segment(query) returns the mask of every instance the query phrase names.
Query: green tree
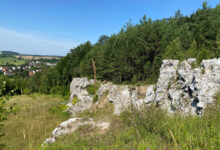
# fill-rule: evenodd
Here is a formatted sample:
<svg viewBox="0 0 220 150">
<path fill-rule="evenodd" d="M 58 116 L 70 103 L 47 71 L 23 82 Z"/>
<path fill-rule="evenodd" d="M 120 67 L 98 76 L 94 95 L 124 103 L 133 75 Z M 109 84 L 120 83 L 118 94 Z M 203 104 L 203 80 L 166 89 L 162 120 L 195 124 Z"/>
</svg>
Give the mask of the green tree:
<svg viewBox="0 0 220 150">
<path fill-rule="evenodd" d="M 182 58 L 183 55 L 181 49 L 182 49 L 181 46 L 181 42 L 179 37 L 177 38 L 170 43 L 167 47 L 164 57 L 164 59 L 178 59 L 178 60 Z"/>
</svg>

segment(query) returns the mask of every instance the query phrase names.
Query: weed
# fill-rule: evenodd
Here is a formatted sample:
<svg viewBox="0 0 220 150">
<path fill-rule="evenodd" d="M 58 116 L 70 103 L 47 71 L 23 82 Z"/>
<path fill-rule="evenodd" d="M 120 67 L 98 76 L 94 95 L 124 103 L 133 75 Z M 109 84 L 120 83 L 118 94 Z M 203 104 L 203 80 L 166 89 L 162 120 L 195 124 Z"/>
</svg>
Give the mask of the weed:
<svg viewBox="0 0 220 150">
<path fill-rule="evenodd" d="M 77 96 L 74 96 L 72 102 L 73 106 L 74 105 L 79 102 L 79 98 L 78 100 Z"/>
<path fill-rule="evenodd" d="M 182 98 L 186 95 L 183 93 L 181 93 L 180 96 Z"/>
<path fill-rule="evenodd" d="M 93 103 L 96 103 L 98 100 L 98 95 L 97 94 L 93 96 Z"/>
<path fill-rule="evenodd" d="M 106 90 L 104 95 L 107 96 L 109 92 L 109 90 Z"/>
<path fill-rule="evenodd" d="M 168 90 L 170 89 L 172 85 L 171 81 L 168 82 L 168 88 L 167 86 Z"/>
<path fill-rule="evenodd" d="M 205 68 L 202 68 L 201 73 L 204 74 L 205 74 Z"/>
</svg>

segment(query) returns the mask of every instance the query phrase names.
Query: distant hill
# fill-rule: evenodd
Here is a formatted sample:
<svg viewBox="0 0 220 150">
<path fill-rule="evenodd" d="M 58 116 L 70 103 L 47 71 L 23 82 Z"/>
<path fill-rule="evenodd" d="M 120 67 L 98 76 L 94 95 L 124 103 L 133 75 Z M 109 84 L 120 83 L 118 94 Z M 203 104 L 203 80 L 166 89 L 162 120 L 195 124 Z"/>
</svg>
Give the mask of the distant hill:
<svg viewBox="0 0 220 150">
<path fill-rule="evenodd" d="M 62 56 L 50 55 L 44 55 L 30 54 L 21 54 L 17 52 L 11 51 L 0 51 L 0 57 L 9 57 L 7 56 L 11 57 L 10 56 L 18 57 L 22 57 L 27 58 L 25 57 L 29 58 L 30 56 L 30 58 L 35 57 L 38 59 L 39 58 L 45 58 L 43 59 L 50 58 L 48 59 L 54 58 L 58 58 L 56 59 L 62 58 Z"/>
<path fill-rule="evenodd" d="M 0 54 L 3 55 L 20 55 L 20 53 L 11 51 L 0 51 Z"/>
</svg>

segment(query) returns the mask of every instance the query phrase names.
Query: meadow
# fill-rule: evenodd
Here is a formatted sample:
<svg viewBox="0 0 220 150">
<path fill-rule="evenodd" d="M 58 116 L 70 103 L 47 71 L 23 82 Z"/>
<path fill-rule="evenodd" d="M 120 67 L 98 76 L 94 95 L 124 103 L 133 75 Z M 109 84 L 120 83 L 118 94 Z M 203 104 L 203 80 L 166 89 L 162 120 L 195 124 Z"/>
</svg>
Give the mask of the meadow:
<svg viewBox="0 0 220 150">
<path fill-rule="evenodd" d="M 21 59 L 18 59 L 14 57 L 0 57 L 0 66 L 3 66 L 8 64 L 12 65 L 16 65 L 16 66 L 24 64 L 26 61 Z"/>
<path fill-rule="evenodd" d="M 49 137 L 54 128 L 58 126 L 63 121 L 69 118 L 68 114 L 64 113 L 66 100 L 63 97 L 34 94 L 34 95 L 13 96 L 8 104 L 17 103 L 15 107 L 16 114 L 11 114 L 6 122 L 4 128 L 5 134 L 0 141 L 4 145 L 3 149 L 8 150 L 80 150 L 148 150 L 168 150 L 172 149 L 177 150 L 190 150 L 194 149 L 201 150 L 218 150 L 220 146 L 220 94 L 216 94 L 216 105 L 210 105 L 202 116 L 182 116 L 178 114 L 172 115 L 167 115 L 167 112 L 153 106 L 147 107 L 141 110 L 137 110 L 132 106 L 118 117 L 113 114 L 113 104 L 109 103 L 104 103 L 105 98 L 101 100 L 100 106 L 96 106 L 90 110 L 78 114 L 79 117 L 88 118 L 94 118 L 95 121 L 104 121 L 111 122 L 110 128 L 103 132 L 88 125 L 83 126 L 76 130 L 76 132 L 72 134 L 59 137 L 54 144 L 43 147 L 41 145 L 45 139 Z"/>
<path fill-rule="evenodd" d="M 132 106 L 126 111 L 119 116 L 114 116 L 112 113 L 111 104 L 107 104 L 103 109 L 96 109 L 93 111 L 87 111 L 82 113 L 81 116 L 87 118 L 91 117 L 98 121 L 105 119 L 106 120 L 111 120 L 111 126 L 106 132 L 102 132 L 89 126 L 84 126 L 78 129 L 75 133 L 61 137 L 52 145 L 48 145 L 45 147 L 39 147 L 39 149 L 44 150 L 115 150 L 194 150 L 192 149 L 201 150 L 218 150 L 220 147 L 220 96 L 219 93 L 216 97 L 217 101 L 215 106 L 209 106 L 203 116 L 182 116 L 178 114 L 172 115 L 167 115 L 167 112 L 153 106 L 141 110 L 137 110 Z"/>
<path fill-rule="evenodd" d="M 27 95 L 15 96 L 10 99 L 8 105 L 15 103 L 16 104 L 14 108 L 15 114 L 10 114 L 9 118 L 4 123 L 4 131 L 5 135 L 1 138 L 0 143 L 2 146 L 0 149 L 9 150 L 29 150 L 36 149 L 36 147 L 42 143 L 45 139 L 51 135 L 52 130 L 62 122 L 68 118 L 68 114 L 61 112 L 65 109 L 64 100 L 62 97 L 49 96 L 34 94 L 36 95 Z"/>
</svg>

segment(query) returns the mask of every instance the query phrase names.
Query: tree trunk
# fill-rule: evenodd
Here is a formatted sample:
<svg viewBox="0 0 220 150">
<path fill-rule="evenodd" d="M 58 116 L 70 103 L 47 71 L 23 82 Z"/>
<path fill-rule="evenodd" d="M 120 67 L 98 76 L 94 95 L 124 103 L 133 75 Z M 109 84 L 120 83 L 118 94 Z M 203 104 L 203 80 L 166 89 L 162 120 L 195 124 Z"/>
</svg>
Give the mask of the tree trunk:
<svg viewBox="0 0 220 150">
<path fill-rule="evenodd" d="M 94 74 L 94 83 L 95 93 L 96 91 L 96 68 L 94 59 L 92 59 L 92 63 Z"/>
</svg>

